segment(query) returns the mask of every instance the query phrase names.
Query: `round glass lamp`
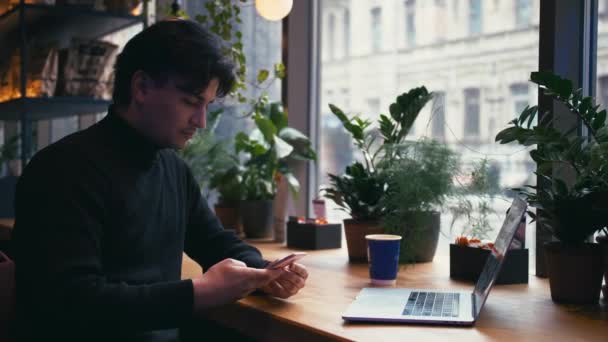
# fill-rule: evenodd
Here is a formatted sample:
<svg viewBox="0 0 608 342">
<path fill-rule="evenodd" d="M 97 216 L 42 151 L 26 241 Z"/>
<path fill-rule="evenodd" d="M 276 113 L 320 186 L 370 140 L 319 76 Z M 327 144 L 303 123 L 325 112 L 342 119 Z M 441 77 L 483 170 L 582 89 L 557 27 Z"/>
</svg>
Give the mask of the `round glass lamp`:
<svg viewBox="0 0 608 342">
<path fill-rule="evenodd" d="M 287 16 L 291 10 L 293 5 L 293 0 L 255 0 L 255 5 L 258 13 L 264 18 L 268 20 L 275 21 L 280 20 Z"/>
</svg>

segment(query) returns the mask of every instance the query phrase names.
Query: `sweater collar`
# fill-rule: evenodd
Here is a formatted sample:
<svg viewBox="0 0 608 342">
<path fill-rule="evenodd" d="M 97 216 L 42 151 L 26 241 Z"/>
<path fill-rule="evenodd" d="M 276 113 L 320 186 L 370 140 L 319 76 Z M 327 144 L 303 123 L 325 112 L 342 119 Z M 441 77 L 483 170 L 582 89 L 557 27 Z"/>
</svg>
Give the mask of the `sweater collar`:
<svg viewBox="0 0 608 342">
<path fill-rule="evenodd" d="M 127 121 L 117 113 L 114 105 L 110 105 L 107 116 L 103 120 L 105 125 L 108 129 L 113 141 L 117 142 L 117 148 L 125 153 L 128 158 L 136 162 L 148 164 L 156 162 L 159 157 L 159 152 L 162 148 L 157 145 L 138 131 Z"/>
</svg>

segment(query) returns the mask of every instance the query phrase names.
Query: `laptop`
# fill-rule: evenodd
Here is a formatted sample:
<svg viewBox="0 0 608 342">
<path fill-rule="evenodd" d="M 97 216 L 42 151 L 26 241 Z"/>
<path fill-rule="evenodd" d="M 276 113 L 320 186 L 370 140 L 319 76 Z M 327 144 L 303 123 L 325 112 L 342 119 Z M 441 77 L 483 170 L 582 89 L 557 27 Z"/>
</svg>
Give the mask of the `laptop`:
<svg viewBox="0 0 608 342">
<path fill-rule="evenodd" d="M 473 292 L 435 289 L 383 288 L 363 288 L 353 302 L 342 316 L 345 321 L 352 321 L 398 322 L 426 324 L 459 325 L 472 325 L 477 319 L 493 285 L 499 274 L 504 258 L 518 228 L 521 220 L 526 211 L 527 204 L 517 196 L 513 201 L 504 221 L 493 248 L 480 275 Z"/>
</svg>

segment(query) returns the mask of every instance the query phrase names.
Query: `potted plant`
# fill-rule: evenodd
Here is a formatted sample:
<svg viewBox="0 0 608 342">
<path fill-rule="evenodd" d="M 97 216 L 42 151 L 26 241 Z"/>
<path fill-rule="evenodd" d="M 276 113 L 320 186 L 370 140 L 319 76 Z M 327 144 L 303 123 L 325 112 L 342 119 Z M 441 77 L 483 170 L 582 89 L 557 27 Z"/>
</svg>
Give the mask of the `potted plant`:
<svg viewBox="0 0 608 342">
<path fill-rule="evenodd" d="M 267 238 L 272 235 L 273 201 L 277 193 L 278 184 L 284 177 L 293 196 L 297 197 L 299 190 L 299 183 L 292 170 L 292 164 L 296 161 L 308 161 L 316 159 L 316 154 L 312 148 L 309 138 L 299 131 L 288 126 L 287 113 L 279 102 L 269 103 L 267 97 L 262 97 L 259 103 L 255 107 L 253 118 L 256 127 L 249 135 L 242 132 L 236 135 L 235 151 L 244 155 L 242 178 L 243 201 L 241 203 L 241 212 L 245 234 L 249 238 Z"/>
<path fill-rule="evenodd" d="M 458 173 L 460 164 L 458 155 L 443 144 L 433 140 L 424 139 L 417 141 L 408 142 L 392 147 L 397 150 L 397 159 L 388 163 L 390 164 L 383 172 L 389 185 L 380 202 L 385 211 L 381 221 L 385 233 L 401 235 L 400 262 L 431 262 L 434 257 L 438 242 L 440 230 L 440 213 L 438 209 L 443 203 L 447 196 L 453 192 L 453 178 Z"/>
<path fill-rule="evenodd" d="M 545 249 L 552 298 L 555 302 L 572 303 L 598 303 L 603 269 L 601 245 L 588 242 L 593 234 L 608 225 L 608 137 L 605 110 L 598 111 L 599 106 L 594 105 L 592 97 L 583 97 L 581 89 L 575 90 L 571 81 L 547 72 L 531 72 L 531 81 L 539 86 L 546 94 L 562 105 L 581 122 L 589 134 L 584 138 L 569 133 L 576 132 L 577 126 L 566 132 L 559 131 L 552 126 L 552 119 L 549 114 L 537 124 L 532 125 L 539 109 L 535 106 L 527 108 L 503 130 L 497 134 L 496 141 L 504 144 L 516 141 L 525 146 L 539 145 L 536 149 L 530 151 L 530 155 L 537 164 L 538 186 L 529 185 L 515 190 L 525 198 L 531 207 L 536 208 L 536 214 L 529 212 L 532 218 L 539 222 L 542 228 L 548 229 L 557 240 L 546 244 Z"/>
<path fill-rule="evenodd" d="M 396 174 L 390 171 L 401 158 L 402 149 L 398 148 L 404 143 L 406 136 L 417 118 L 421 110 L 432 97 L 425 87 L 418 87 L 398 96 L 393 104 L 389 108 L 390 115 L 381 114 L 378 121 L 379 133 L 371 129 L 371 121 L 357 116 L 350 118 L 337 106 L 330 104 L 331 111 L 342 123 L 347 132 L 352 136 L 355 146 L 361 153 L 363 160 L 347 166 L 343 175 L 329 174 L 330 186 L 323 189 L 324 196 L 334 201 L 340 209 L 348 213 L 352 218 L 344 220 L 344 226 L 349 256 L 349 260 L 354 262 L 367 260 L 367 255 L 365 235 L 382 233 L 384 230 L 381 224 L 381 219 L 387 211 L 386 203 L 383 199 L 389 191 L 391 183 L 390 177 Z"/>
</svg>

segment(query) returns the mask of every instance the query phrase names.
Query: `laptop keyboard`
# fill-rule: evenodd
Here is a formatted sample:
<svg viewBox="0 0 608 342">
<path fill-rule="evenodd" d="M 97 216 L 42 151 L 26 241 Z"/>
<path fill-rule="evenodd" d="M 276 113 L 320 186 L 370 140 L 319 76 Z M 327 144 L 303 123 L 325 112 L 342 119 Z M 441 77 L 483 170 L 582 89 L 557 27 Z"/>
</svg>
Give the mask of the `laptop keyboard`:
<svg viewBox="0 0 608 342">
<path fill-rule="evenodd" d="M 412 292 L 409 297 L 403 312 L 403 316 L 420 316 L 443 317 L 457 317 L 459 312 L 459 293 L 447 293 L 425 292 Z"/>
</svg>

